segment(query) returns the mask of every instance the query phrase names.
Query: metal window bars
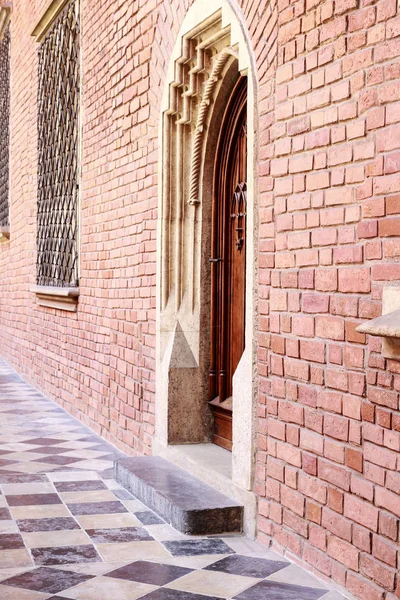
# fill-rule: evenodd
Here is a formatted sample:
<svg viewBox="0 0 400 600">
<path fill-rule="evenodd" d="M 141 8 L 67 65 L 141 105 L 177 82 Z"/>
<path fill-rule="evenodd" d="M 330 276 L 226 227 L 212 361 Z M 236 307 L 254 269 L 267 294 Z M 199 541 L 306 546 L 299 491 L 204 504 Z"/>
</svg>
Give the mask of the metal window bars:
<svg viewBox="0 0 400 600">
<path fill-rule="evenodd" d="M 37 233 L 37 285 L 65 287 L 78 285 L 78 253 L 77 249 L 78 223 L 78 134 L 79 112 L 79 21 L 78 0 L 71 0 L 57 19 L 39 47 L 38 128 L 38 180 Z"/>
<path fill-rule="evenodd" d="M 10 26 L 9 23 L 0 42 L 0 228 L 7 228 L 9 225 L 9 150 L 10 137 L 9 133 L 10 121 Z"/>
</svg>

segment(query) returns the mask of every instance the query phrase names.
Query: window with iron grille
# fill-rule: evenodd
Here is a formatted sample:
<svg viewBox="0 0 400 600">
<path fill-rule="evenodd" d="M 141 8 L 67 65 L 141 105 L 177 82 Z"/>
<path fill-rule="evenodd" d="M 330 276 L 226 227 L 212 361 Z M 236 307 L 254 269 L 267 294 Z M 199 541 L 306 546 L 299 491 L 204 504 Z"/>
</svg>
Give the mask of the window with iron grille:
<svg viewBox="0 0 400 600">
<path fill-rule="evenodd" d="M 9 134 L 10 94 L 10 26 L 8 25 L 0 42 L 0 230 L 5 231 L 9 228 Z"/>
<path fill-rule="evenodd" d="M 79 111 L 79 13 L 78 0 L 71 0 L 57 18 L 41 43 L 39 50 L 38 127 L 38 192 L 37 235 L 37 284 L 43 286 L 73 287 L 78 285 L 78 165 Z"/>
</svg>

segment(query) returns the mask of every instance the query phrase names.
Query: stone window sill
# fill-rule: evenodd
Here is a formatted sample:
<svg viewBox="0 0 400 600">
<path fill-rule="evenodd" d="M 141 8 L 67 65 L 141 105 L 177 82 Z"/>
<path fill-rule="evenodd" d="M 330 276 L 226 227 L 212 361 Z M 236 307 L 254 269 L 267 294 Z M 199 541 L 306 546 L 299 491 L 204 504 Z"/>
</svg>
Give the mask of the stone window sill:
<svg viewBox="0 0 400 600">
<path fill-rule="evenodd" d="M 4 227 L 0 227 L 0 242 L 4 242 L 9 241 L 10 237 L 10 230 L 9 226 L 2 226 Z"/>
<path fill-rule="evenodd" d="M 399 309 L 371 320 L 358 326 L 356 331 L 376 336 L 395 338 L 400 338 L 400 309 Z"/>
<path fill-rule="evenodd" d="M 400 360 L 400 284 L 388 285 L 383 289 L 382 300 L 382 315 L 376 318 L 361 324 L 356 329 L 357 332 L 381 337 L 383 338 L 382 353 L 385 358 Z"/>
<path fill-rule="evenodd" d="M 51 308 L 73 312 L 77 312 L 77 307 L 79 295 L 79 288 L 73 287 L 40 286 L 32 286 L 31 291 L 35 293 L 38 301 L 38 305 Z"/>
</svg>

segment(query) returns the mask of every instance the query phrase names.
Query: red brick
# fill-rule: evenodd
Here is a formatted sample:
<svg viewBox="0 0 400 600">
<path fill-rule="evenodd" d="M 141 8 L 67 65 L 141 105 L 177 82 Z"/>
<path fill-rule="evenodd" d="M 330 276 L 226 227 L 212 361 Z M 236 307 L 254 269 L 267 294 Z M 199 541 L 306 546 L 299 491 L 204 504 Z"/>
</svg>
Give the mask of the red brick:
<svg viewBox="0 0 400 600">
<path fill-rule="evenodd" d="M 306 341 L 300 340 L 300 358 L 313 362 L 324 363 L 326 362 L 325 353 L 325 344 L 315 341 Z"/>
<path fill-rule="evenodd" d="M 387 589 L 392 590 L 394 589 L 395 575 L 396 572 L 394 570 L 384 566 L 382 563 L 375 560 L 371 557 L 366 555 L 362 553 L 360 563 L 360 572 L 368 577 L 372 579 Z"/>
<path fill-rule="evenodd" d="M 337 269 L 321 269 L 321 268 L 316 271 L 315 276 L 315 290 L 326 292 L 327 291 L 337 291 L 338 282 L 337 284 L 338 278 Z"/>
<path fill-rule="evenodd" d="M 344 540 L 351 542 L 352 532 L 352 522 L 344 518 L 340 515 L 324 507 L 322 513 L 322 526 L 332 533 Z"/>
<path fill-rule="evenodd" d="M 325 339 L 344 340 L 344 321 L 341 317 L 319 316 L 315 316 L 315 326 L 316 336 Z"/>
<path fill-rule="evenodd" d="M 344 501 L 344 515 L 348 518 L 371 530 L 376 532 L 378 529 L 378 517 L 379 513 L 378 509 L 370 504 L 359 499 L 353 496 L 346 495 Z"/>
<path fill-rule="evenodd" d="M 332 535 L 328 535 L 328 555 L 353 570 L 358 571 L 359 565 L 359 551 L 355 547 L 348 543 Z"/>
<path fill-rule="evenodd" d="M 346 441 L 348 440 L 349 423 L 348 419 L 340 417 L 336 415 L 326 414 L 324 418 L 324 434 L 339 440 Z"/>
<path fill-rule="evenodd" d="M 300 316 L 295 315 L 292 319 L 292 333 L 295 335 L 307 337 L 314 337 L 314 317 L 299 315 Z"/>
<path fill-rule="evenodd" d="M 346 470 L 342 468 L 319 459 L 318 464 L 318 474 L 321 479 L 330 483 L 346 491 L 350 490 L 350 473 Z"/>
<path fill-rule="evenodd" d="M 382 591 L 371 581 L 353 573 L 349 572 L 347 576 L 347 587 L 350 592 L 356 595 L 359 599 L 378 600 L 383 600 L 384 596 Z"/>
<path fill-rule="evenodd" d="M 342 394 L 326 390 L 318 391 L 317 401 L 317 405 L 325 410 L 338 413 L 342 413 Z"/>
<path fill-rule="evenodd" d="M 364 446 L 364 458 L 368 461 L 388 469 L 392 469 L 392 470 L 396 468 L 397 458 L 396 453 L 390 450 L 380 447 L 374 445 L 366 442 Z"/>
<path fill-rule="evenodd" d="M 354 190 L 350 186 L 345 188 L 340 188 L 330 189 L 326 190 L 325 194 L 326 204 L 328 206 L 333 205 L 350 204 L 353 200 L 354 194 Z"/>
<path fill-rule="evenodd" d="M 360 325 L 360 321 L 354 321 L 346 320 L 345 326 L 346 334 L 346 341 L 364 344 L 366 340 L 365 334 L 359 333 L 355 329 Z"/>
<path fill-rule="evenodd" d="M 371 387 L 368 391 L 368 398 L 371 402 L 397 410 L 398 408 L 398 394 L 393 391 L 389 391 Z"/>
<path fill-rule="evenodd" d="M 392 544 L 375 535 L 373 539 L 372 553 L 375 558 L 395 568 L 397 563 L 397 553 L 398 549 L 397 545 Z"/>
<path fill-rule="evenodd" d="M 339 270 L 339 291 L 346 293 L 350 292 L 355 293 L 365 293 L 369 292 L 371 288 L 370 275 L 370 270 L 367 268 L 348 268 Z"/>
<path fill-rule="evenodd" d="M 372 536 L 371 532 L 364 528 L 353 524 L 353 532 L 352 541 L 355 546 L 359 549 L 366 552 L 371 553 L 371 536 Z"/>
<path fill-rule="evenodd" d="M 398 500 L 398 495 L 381 487 L 377 487 L 375 494 L 375 503 L 378 507 L 382 507 L 396 515 L 398 517 L 400 517 L 400 504 Z"/>
<path fill-rule="evenodd" d="M 379 533 L 380 533 L 394 541 L 398 540 L 397 539 L 398 531 L 398 520 L 392 515 L 380 511 L 379 518 Z M 382 544 L 385 541 L 380 538 L 377 538 Z"/>
<path fill-rule="evenodd" d="M 296 403 L 291 402 L 287 402 L 281 401 L 279 404 L 278 414 L 280 419 L 288 423 L 296 423 L 302 425 L 304 421 L 304 408 Z"/>
<path fill-rule="evenodd" d="M 316 454 L 323 455 L 323 449 L 324 441 L 322 437 L 318 435 L 303 428 L 300 433 L 300 447 Z"/>
<path fill-rule="evenodd" d="M 305 502 L 304 497 L 300 494 L 289 488 L 285 486 L 281 486 L 281 500 L 282 504 L 288 508 L 293 512 L 301 517 L 303 517 L 305 513 Z"/>
<path fill-rule="evenodd" d="M 269 436 L 285 441 L 285 424 L 280 422 L 275 419 L 268 419 L 268 427 L 267 431 Z"/>
<path fill-rule="evenodd" d="M 310 117 L 306 115 L 307 116 L 300 117 L 289 122 L 288 127 L 288 134 L 291 136 L 298 135 L 298 134 L 306 132 L 310 130 Z"/>
<path fill-rule="evenodd" d="M 400 217 L 390 217 L 392 218 L 381 219 L 379 222 L 379 235 L 385 237 L 396 236 L 400 235 Z"/>
<path fill-rule="evenodd" d="M 328 507 L 336 512 L 343 514 L 344 494 L 338 490 L 329 487 L 328 492 Z"/>
<path fill-rule="evenodd" d="M 334 315 L 339 315 L 349 317 L 353 317 L 357 316 L 358 304 L 358 300 L 359 299 L 347 296 L 341 296 L 336 294 L 331 297 L 331 313 Z"/>
</svg>

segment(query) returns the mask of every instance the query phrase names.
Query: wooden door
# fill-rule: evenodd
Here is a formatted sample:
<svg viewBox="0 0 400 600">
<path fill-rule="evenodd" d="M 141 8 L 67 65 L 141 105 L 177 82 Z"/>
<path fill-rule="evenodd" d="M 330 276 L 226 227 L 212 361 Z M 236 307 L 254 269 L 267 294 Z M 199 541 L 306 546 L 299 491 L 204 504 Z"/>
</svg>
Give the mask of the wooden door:
<svg viewBox="0 0 400 600">
<path fill-rule="evenodd" d="M 209 398 L 214 417 L 214 428 L 212 441 L 228 450 L 232 450 L 232 378 L 243 353 L 245 342 L 245 315 L 246 211 L 247 194 L 246 181 L 247 147 L 246 122 L 247 78 L 241 76 L 235 87 L 226 108 L 219 138 L 215 164 L 213 191 L 211 277 L 211 339 L 209 385 Z"/>
</svg>

